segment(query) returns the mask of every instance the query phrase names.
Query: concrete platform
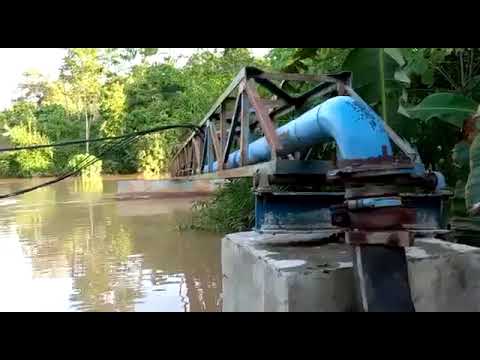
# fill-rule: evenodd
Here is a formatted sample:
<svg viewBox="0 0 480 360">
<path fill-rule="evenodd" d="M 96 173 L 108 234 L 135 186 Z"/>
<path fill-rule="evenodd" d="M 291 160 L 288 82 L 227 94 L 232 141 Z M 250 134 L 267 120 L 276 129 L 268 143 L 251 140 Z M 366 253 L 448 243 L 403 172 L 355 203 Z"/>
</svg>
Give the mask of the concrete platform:
<svg viewBox="0 0 480 360">
<path fill-rule="evenodd" d="M 274 312 L 345 312 L 354 311 L 354 291 L 351 247 L 343 244 L 308 245 L 304 242 L 286 245 L 284 234 L 280 239 L 279 244 L 275 244 L 275 236 L 258 234 L 254 232 L 228 234 L 222 241 L 223 297 L 223 311 Z M 447 242 L 434 238 L 416 239 L 415 246 L 407 249 L 409 272 L 409 279 L 414 303 L 417 312 L 476 312 L 480 310 L 480 248 Z M 313 236 L 302 235 L 310 240 Z"/>
</svg>

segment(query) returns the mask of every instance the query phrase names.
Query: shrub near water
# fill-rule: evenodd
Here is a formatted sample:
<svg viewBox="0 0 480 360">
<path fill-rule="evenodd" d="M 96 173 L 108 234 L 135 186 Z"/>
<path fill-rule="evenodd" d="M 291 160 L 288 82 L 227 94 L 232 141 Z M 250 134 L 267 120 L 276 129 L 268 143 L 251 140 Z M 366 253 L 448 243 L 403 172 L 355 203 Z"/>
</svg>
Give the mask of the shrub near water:
<svg viewBox="0 0 480 360">
<path fill-rule="evenodd" d="M 37 150 L 25 150 L 9 153 L 4 155 L 1 160 L 1 164 L 2 176 L 14 176 L 27 177 L 47 175 L 52 168 L 53 153 L 51 148 L 46 148 Z M 30 126 L 21 124 L 11 128 L 6 127 L 7 131 L 6 135 L 14 146 L 28 146 L 40 144 L 49 144 L 48 138 L 44 136 Z"/>
<path fill-rule="evenodd" d="M 77 154 L 70 159 L 68 163 L 68 168 L 71 170 L 77 169 L 79 167 L 83 166 L 88 163 L 97 158 L 93 155 L 89 154 Z M 93 177 L 101 175 L 102 167 L 102 161 L 98 159 L 98 161 L 91 165 L 81 170 L 81 177 Z"/>
<path fill-rule="evenodd" d="M 192 228 L 195 229 L 213 231 L 222 233 L 242 231 L 247 230 L 253 226 L 254 216 L 254 196 L 252 192 L 252 180 L 249 178 L 232 180 L 227 182 L 220 188 L 215 191 L 212 199 L 205 201 L 198 201 L 193 205 L 192 224 Z"/>
</svg>

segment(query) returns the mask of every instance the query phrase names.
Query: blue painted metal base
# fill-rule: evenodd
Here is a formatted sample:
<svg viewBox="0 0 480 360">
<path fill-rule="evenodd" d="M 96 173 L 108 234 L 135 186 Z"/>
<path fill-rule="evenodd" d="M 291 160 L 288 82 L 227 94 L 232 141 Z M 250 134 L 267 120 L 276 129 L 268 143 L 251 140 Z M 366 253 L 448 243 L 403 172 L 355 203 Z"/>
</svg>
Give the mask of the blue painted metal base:
<svg viewBox="0 0 480 360">
<path fill-rule="evenodd" d="M 343 192 L 257 192 L 255 196 L 255 230 L 259 232 L 300 231 L 326 230 L 335 228 L 331 223 L 330 206 L 342 204 L 345 200 Z M 448 195 L 440 194 L 425 194 L 415 195 L 407 194 L 401 196 L 403 205 L 416 208 L 416 229 L 447 229 L 446 214 Z"/>
<path fill-rule="evenodd" d="M 343 202 L 344 198 L 344 193 L 329 193 L 281 192 L 279 193 L 257 193 L 255 204 L 255 230 L 259 232 L 266 231 L 307 231 L 331 229 L 335 227 L 331 223 L 330 206 Z"/>
<path fill-rule="evenodd" d="M 404 206 L 416 208 L 417 227 L 427 229 L 446 229 L 448 226 L 448 203 L 451 194 L 447 193 L 436 193 L 432 194 L 405 194 L 401 196 Z"/>
</svg>

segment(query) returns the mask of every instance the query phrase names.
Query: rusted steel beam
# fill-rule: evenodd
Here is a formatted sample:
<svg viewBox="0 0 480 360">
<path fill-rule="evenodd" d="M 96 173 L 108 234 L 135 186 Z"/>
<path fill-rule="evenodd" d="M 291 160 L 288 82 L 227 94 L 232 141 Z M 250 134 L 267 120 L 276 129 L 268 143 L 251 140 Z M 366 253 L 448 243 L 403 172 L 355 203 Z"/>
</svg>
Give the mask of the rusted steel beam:
<svg viewBox="0 0 480 360">
<path fill-rule="evenodd" d="M 286 104 L 282 106 L 269 112 L 269 116 L 273 119 L 275 120 L 276 118 L 287 114 L 294 110 L 295 106 L 290 104 Z"/>
<path fill-rule="evenodd" d="M 278 107 L 286 105 L 286 103 L 284 100 L 280 99 L 261 99 L 261 100 L 263 104 L 266 109 L 271 109 L 278 108 Z"/>
<path fill-rule="evenodd" d="M 174 159 L 171 164 L 170 163 L 169 169 L 171 176 L 177 176 L 176 161 L 176 159 Z"/>
<path fill-rule="evenodd" d="M 192 139 L 191 148 L 191 158 L 192 156 L 191 163 L 191 175 L 194 175 L 196 172 L 198 167 L 197 163 L 195 146 L 194 145 L 194 144 Z"/>
<path fill-rule="evenodd" d="M 214 123 L 212 120 L 209 125 L 210 136 L 213 145 L 214 151 L 217 161 L 221 161 L 222 155 L 222 150 L 218 137 L 216 128 Z"/>
<path fill-rule="evenodd" d="M 337 83 L 333 84 L 323 83 L 321 83 L 297 97 L 296 98 L 297 103 L 299 104 L 303 104 L 308 100 L 312 98 L 316 95 L 317 96 L 315 97 L 327 95 L 325 94 L 336 92 L 338 87 Z"/>
<path fill-rule="evenodd" d="M 338 85 L 334 84 L 320 90 L 321 89 L 315 89 L 315 91 L 310 91 L 304 94 L 300 95 L 297 104 L 297 106 L 302 104 L 309 100 L 314 99 L 318 97 L 322 97 L 328 94 L 336 91 Z M 295 105 L 287 104 L 276 109 L 269 113 L 272 118 L 282 116 L 290 112 L 294 109 Z M 308 96 L 305 95 L 308 93 Z"/>
<path fill-rule="evenodd" d="M 201 148 L 201 141 L 199 138 L 195 137 L 192 140 L 194 148 L 195 148 L 196 164 L 196 171 L 199 172 L 202 159 Z"/>
<path fill-rule="evenodd" d="M 212 133 L 210 130 L 211 123 L 210 123 L 207 125 L 209 129 L 208 128 L 209 135 L 210 133 L 209 140 L 207 146 L 207 159 L 208 171 L 210 171 L 212 164 L 213 166 L 214 160 L 214 155 L 213 140 Z"/>
<path fill-rule="evenodd" d="M 190 173 L 193 174 L 194 168 L 194 150 L 193 141 L 189 146 L 189 157 L 188 162 L 190 170 Z"/>
<path fill-rule="evenodd" d="M 272 93 L 274 95 L 283 100 L 289 104 L 293 105 L 297 104 L 295 98 L 290 95 L 282 89 L 280 88 L 274 83 L 267 79 L 261 78 L 256 78 L 255 80 L 258 84 L 262 86 Z"/>
<path fill-rule="evenodd" d="M 185 172 L 185 174 L 188 174 L 188 147 L 187 145 L 184 149 L 183 154 L 183 168 Z"/>
<path fill-rule="evenodd" d="M 188 147 L 185 147 L 184 149 L 182 158 L 183 162 L 183 168 L 186 172 L 188 165 Z"/>
<path fill-rule="evenodd" d="M 225 146 L 226 136 L 226 122 L 227 116 L 225 107 L 224 103 L 222 103 L 220 109 L 220 117 L 219 121 L 220 123 L 220 145 L 222 150 L 222 154 L 223 156 L 223 150 Z M 223 162 L 223 157 L 222 155 L 218 160 Z M 232 113 L 231 117 L 232 115 L 233 117 L 233 111 Z"/>
<path fill-rule="evenodd" d="M 249 108 L 249 101 L 248 97 L 244 91 L 240 96 L 241 98 L 241 106 L 240 125 L 241 129 L 240 134 L 240 165 L 243 166 L 247 165 L 248 161 L 248 157 L 249 135 L 250 131 L 249 124 L 250 119 Z"/>
<path fill-rule="evenodd" d="M 275 131 L 275 127 L 266 109 L 262 103 L 259 95 L 255 87 L 253 80 L 248 80 L 245 89 L 249 100 L 252 104 L 256 112 L 257 119 L 259 122 L 264 134 L 266 139 L 270 146 L 272 150 L 272 159 L 276 158 L 277 151 L 281 149 L 281 145 L 279 141 L 278 137 Z"/>
<path fill-rule="evenodd" d="M 181 174 L 182 173 L 183 175 L 184 163 L 185 165 L 184 160 L 184 150 L 182 147 L 182 150 L 179 156 L 179 161 Z"/>
<path fill-rule="evenodd" d="M 200 165 L 200 174 L 202 174 L 207 160 L 207 156 L 208 144 L 210 135 L 208 131 L 207 130 L 204 134 L 204 138 L 202 152 L 201 160 Z"/>
<path fill-rule="evenodd" d="M 227 119 L 231 119 L 233 115 L 233 111 L 224 111 L 223 114 L 223 118 L 227 120 Z M 222 113 L 220 111 L 218 114 L 214 114 L 211 119 L 215 119 L 220 120 L 221 118 Z"/>
<path fill-rule="evenodd" d="M 239 94 L 236 99 L 235 107 L 234 110 L 234 114 L 231 122 L 227 140 L 224 148 L 223 151 L 222 167 L 219 167 L 219 169 L 223 169 L 224 164 L 227 162 L 233 142 L 235 134 L 235 130 L 237 125 L 239 121 L 238 120 L 241 111 L 241 98 L 240 94 Z"/>
</svg>

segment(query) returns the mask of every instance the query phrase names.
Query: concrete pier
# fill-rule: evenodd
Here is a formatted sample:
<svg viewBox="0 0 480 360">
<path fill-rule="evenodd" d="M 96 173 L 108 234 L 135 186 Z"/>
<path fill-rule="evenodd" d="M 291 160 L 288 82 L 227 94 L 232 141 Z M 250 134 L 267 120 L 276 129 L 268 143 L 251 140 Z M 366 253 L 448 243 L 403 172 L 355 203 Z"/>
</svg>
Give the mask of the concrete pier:
<svg viewBox="0 0 480 360">
<path fill-rule="evenodd" d="M 344 312 L 355 311 L 352 255 L 350 246 L 342 244 L 315 245 L 315 239 L 311 234 L 297 235 L 273 235 L 245 232 L 227 235 L 222 241 L 223 295 L 223 311 L 274 312 Z M 407 248 L 409 278 L 413 301 L 417 312 L 476 312 L 480 310 L 480 248 L 452 243 L 430 237 L 416 239 L 415 246 Z"/>
<path fill-rule="evenodd" d="M 213 192 L 221 181 L 205 180 L 201 181 L 199 180 L 195 181 L 171 179 L 149 180 L 134 179 L 132 180 L 122 180 L 117 182 L 117 193 L 120 195 L 150 195 L 154 194 L 161 195 L 189 196 L 194 195 L 208 195 Z"/>
</svg>

